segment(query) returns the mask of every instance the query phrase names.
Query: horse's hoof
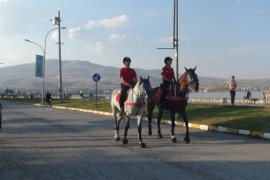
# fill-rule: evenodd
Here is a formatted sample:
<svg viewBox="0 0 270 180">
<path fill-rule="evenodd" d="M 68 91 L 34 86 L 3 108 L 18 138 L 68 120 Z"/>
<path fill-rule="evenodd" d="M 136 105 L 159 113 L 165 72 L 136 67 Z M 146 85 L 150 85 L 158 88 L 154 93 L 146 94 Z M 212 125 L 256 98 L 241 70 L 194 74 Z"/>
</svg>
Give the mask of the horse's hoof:
<svg viewBox="0 0 270 180">
<path fill-rule="evenodd" d="M 122 138 L 119 137 L 115 138 L 115 141 L 120 141 L 121 139 Z"/>
<path fill-rule="evenodd" d="M 145 148 L 146 146 L 146 144 L 144 143 L 140 143 L 141 148 Z"/>
<path fill-rule="evenodd" d="M 174 143 L 178 142 L 176 141 L 178 140 L 174 137 L 170 140 Z"/>
<path fill-rule="evenodd" d="M 164 136 L 160 133 L 159 132 L 158 136 L 161 140 L 163 137 Z"/>
<path fill-rule="evenodd" d="M 150 136 L 152 135 L 152 131 L 150 129 L 148 132 L 149 137 Z"/>
<path fill-rule="evenodd" d="M 122 142 L 124 144 L 128 144 L 128 139 L 123 139 Z"/>
<path fill-rule="evenodd" d="M 184 140 L 188 145 L 190 142 L 190 138 L 189 137 L 185 137 Z"/>
</svg>

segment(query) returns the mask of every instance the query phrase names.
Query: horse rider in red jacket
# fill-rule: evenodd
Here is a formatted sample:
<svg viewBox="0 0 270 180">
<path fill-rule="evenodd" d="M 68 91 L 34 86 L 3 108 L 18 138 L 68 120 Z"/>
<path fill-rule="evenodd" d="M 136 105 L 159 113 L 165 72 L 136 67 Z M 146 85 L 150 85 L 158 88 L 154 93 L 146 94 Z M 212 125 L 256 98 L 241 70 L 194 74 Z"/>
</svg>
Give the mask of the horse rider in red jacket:
<svg viewBox="0 0 270 180">
<path fill-rule="evenodd" d="M 160 108 L 163 109 L 165 107 L 167 91 L 168 91 L 169 87 L 172 82 L 176 82 L 174 71 L 172 67 L 171 68 L 172 60 L 174 60 L 170 57 L 166 57 L 164 60 L 165 65 L 162 69 L 161 75 L 162 77 L 163 82 L 161 86 L 161 90 L 160 103 Z"/>
<path fill-rule="evenodd" d="M 124 102 L 126 98 L 127 94 L 127 92 L 129 89 L 134 87 L 137 81 L 137 76 L 135 70 L 132 68 L 130 68 L 131 60 L 129 57 L 124 57 L 123 59 L 123 63 L 125 66 L 120 69 L 120 73 L 119 74 L 121 81 L 121 92 L 119 106 L 120 104 L 120 115 L 123 115 L 124 111 Z"/>
</svg>

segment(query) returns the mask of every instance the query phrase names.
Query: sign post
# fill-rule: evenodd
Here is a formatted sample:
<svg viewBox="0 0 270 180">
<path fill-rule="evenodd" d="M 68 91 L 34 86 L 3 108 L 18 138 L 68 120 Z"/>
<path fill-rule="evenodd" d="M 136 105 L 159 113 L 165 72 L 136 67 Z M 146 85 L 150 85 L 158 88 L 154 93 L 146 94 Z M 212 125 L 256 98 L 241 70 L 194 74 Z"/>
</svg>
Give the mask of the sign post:
<svg viewBox="0 0 270 180">
<path fill-rule="evenodd" d="M 95 73 L 92 78 L 93 78 L 93 79 L 96 83 L 96 109 L 97 107 L 97 83 L 100 79 L 101 78 L 99 74 L 97 73 Z"/>
</svg>

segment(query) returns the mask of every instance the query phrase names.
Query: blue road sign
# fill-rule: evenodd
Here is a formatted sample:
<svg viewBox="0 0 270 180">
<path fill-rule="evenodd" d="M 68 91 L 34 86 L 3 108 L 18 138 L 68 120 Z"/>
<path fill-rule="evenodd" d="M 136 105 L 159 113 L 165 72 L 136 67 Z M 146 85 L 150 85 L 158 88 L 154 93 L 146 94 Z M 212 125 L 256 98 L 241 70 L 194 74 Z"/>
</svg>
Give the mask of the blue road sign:
<svg viewBox="0 0 270 180">
<path fill-rule="evenodd" d="M 44 56 L 38 55 L 36 55 L 36 63 L 35 76 L 38 77 L 43 77 L 44 76 L 43 69 Z"/>
<path fill-rule="evenodd" d="M 97 82 L 98 81 L 100 80 L 101 76 L 97 73 L 96 72 L 93 76 L 93 80 Z"/>
</svg>

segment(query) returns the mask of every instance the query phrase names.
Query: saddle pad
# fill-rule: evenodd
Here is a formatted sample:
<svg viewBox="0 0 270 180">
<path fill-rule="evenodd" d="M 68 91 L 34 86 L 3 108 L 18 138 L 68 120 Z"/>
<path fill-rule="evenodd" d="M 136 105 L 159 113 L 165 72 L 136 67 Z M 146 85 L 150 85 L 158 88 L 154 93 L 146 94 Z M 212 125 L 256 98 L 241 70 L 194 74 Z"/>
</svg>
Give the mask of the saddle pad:
<svg viewBox="0 0 270 180">
<path fill-rule="evenodd" d="M 121 91 L 119 90 L 116 95 L 115 98 L 116 102 L 120 102 L 120 99 Z M 128 93 L 124 100 L 125 101 L 127 99 Z"/>
<path fill-rule="evenodd" d="M 177 102 L 185 101 L 188 99 L 185 97 L 171 96 L 167 98 L 169 99 L 167 100 Z"/>
<path fill-rule="evenodd" d="M 121 92 L 119 91 L 118 91 L 115 97 L 116 102 L 120 102 L 120 96 Z"/>
<path fill-rule="evenodd" d="M 161 90 L 159 89 L 156 93 L 156 97 L 159 99 L 161 95 Z"/>
<path fill-rule="evenodd" d="M 162 92 L 160 88 L 156 93 L 156 97 L 159 99 L 160 99 L 161 93 Z M 169 91 L 166 97 L 168 97 L 173 96 L 173 92 L 171 91 Z"/>
</svg>

